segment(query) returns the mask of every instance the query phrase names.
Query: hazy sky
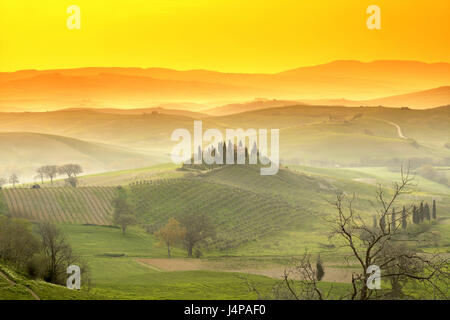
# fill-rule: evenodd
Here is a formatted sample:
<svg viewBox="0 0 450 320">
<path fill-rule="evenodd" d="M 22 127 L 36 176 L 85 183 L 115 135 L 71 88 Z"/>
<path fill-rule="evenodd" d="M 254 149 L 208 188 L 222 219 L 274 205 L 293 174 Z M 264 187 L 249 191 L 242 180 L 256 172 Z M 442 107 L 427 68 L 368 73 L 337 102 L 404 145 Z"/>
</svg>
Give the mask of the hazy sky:
<svg viewBox="0 0 450 320">
<path fill-rule="evenodd" d="M 275 72 L 297 67 L 318 64 L 340 59 L 349 59 L 367 61 L 382 59 L 403 59 L 430 62 L 450 62 L 449 19 L 450 1 L 444 0 L 260 0 L 127 0 L 114 1 L 74 0 L 68 1 L 0 0 L 0 71 L 12 71 L 22 69 L 40 69 L 100 66 L 165 67 L 179 69 L 207 69 L 230 72 Z M 67 16 L 66 9 L 74 3 L 81 8 L 81 30 L 69 30 L 66 25 Z M 368 30 L 366 8 L 373 3 L 381 8 L 381 30 Z"/>
</svg>

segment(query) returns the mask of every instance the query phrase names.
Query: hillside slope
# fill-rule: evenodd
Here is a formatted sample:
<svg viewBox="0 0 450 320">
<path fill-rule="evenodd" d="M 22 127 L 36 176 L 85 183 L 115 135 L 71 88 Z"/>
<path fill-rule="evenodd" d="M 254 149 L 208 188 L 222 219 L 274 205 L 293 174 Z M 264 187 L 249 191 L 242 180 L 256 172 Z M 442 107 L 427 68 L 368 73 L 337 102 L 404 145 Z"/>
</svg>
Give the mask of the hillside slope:
<svg viewBox="0 0 450 320">
<path fill-rule="evenodd" d="M 32 179 L 36 174 L 35 170 L 40 166 L 45 165 L 61 165 L 67 163 L 79 163 L 83 168 L 84 172 L 94 172 L 131 167 L 142 166 L 149 163 L 150 159 L 147 155 L 141 154 L 122 148 L 101 143 L 94 143 L 72 138 L 61 136 L 29 132 L 0 132 L 0 150 L 2 150 L 2 155 L 0 158 L 0 176 L 8 175 L 14 172 L 19 175 L 22 179 Z"/>
</svg>

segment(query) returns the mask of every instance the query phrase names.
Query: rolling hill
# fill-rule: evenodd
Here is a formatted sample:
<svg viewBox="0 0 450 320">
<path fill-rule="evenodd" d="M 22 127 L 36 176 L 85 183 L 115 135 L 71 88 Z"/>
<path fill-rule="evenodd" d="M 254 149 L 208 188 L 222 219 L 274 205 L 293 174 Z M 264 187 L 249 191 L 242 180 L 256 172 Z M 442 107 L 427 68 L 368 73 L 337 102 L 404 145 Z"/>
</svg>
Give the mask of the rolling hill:
<svg viewBox="0 0 450 320">
<path fill-rule="evenodd" d="M 203 112 L 210 115 L 217 116 L 222 116 L 245 112 L 253 111 L 278 107 L 283 107 L 296 105 L 341 106 L 351 107 L 374 106 L 395 107 L 393 108 L 406 107 L 416 109 L 427 109 L 450 105 L 450 86 L 444 86 L 442 87 L 405 94 L 369 100 L 329 99 L 305 100 L 304 99 L 295 101 L 291 100 L 281 100 L 257 99 L 249 102 L 228 104 L 223 106 L 205 110 Z"/>
<path fill-rule="evenodd" d="M 129 169 L 170 162 L 170 152 L 177 142 L 171 141 L 171 134 L 175 129 L 184 128 L 192 132 L 195 118 L 203 121 L 203 129 L 216 128 L 224 134 L 226 128 L 280 129 L 280 156 L 284 163 L 295 163 L 348 166 L 352 165 L 384 163 L 390 159 L 429 158 L 441 162 L 450 157 L 450 149 L 446 147 L 449 135 L 450 107 L 421 110 L 375 107 L 360 107 L 356 108 L 325 106 L 298 105 L 286 107 L 282 106 L 222 116 L 211 116 L 204 118 L 202 114 L 193 113 L 189 115 L 154 113 L 120 114 L 123 112 L 76 109 L 51 112 L 19 113 L 0 113 L 0 126 L 5 133 L 0 135 L 0 145 L 6 153 L 0 161 L 3 166 L 3 175 L 9 175 L 14 168 L 33 172 L 37 165 L 58 162 L 78 162 L 84 166 L 87 172 Z"/>
<path fill-rule="evenodd" d="M 56 165 L 60 165 L 68 163 L 79 163 L 83 168 L 84 172 L 92 172 L 107 171 L 115 169 L 134 167 L 139 167 L 151 163 L 152 159 L 148 155 L 136 153 L 126 149 L 105 144 L 99 142 L 95 143 L 62 136 L 28 132 L 0 132 L 0 148 L 2 152 L 0 159 L 0 176 L 8 175 L 14 172 L 19 175 L 22 180 L 28 180 L 33 179 L 36 175 L 35 171 L 39 166 L 52 164 Z"/>
<path fill-rule="evenodd" d="M 129 190 L 131 200 L 141 222 L 156 227 L 160 226 L 172 217 L 177 218 L 188 213 L 203 213 L 209 215 L 217 229 L 217 237 L 207 244 L 208 249 L 227 250 L 274 234 L 283 230 L 289 230 L 295 227 L 306 228 L 324 214 L 317 210 L 317 206 L 312 205 L 316 200 L 320 203 L 327 198 L 327 194 L 333 187 L 324 180 L 313 178 L 284 169 L 280 170 L 276 176 L 261 176 L 258 167 L 249 165 L 232 165 L 216 169 L 209 172 L 177 179 L 165 179 L 157 181 L 144 181 L 131 184 Z"/>
</svg>

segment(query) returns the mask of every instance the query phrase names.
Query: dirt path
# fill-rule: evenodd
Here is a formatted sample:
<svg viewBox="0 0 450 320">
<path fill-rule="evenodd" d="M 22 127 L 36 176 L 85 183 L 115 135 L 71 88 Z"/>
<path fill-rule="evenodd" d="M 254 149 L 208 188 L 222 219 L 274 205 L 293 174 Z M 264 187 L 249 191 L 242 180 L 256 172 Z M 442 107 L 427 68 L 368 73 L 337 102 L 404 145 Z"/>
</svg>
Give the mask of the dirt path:
<svg viewBox="0 0 450 320">
<path fill-rule="evenodd" d="M 393 122 L 388 121 L 384 121 L 387 123 L 396 127 L 397 131 L 399 137 L 403 139 L 408 139 L 403 133 L 400 126 L 397 124 Z"/>
<path fill-rule="evenodd" d="M 12 286 L 19 285 L 11 279 L 5 274 L 1 271 L 0 272 L 0 277 L 4 278 L 10 285 L 11 286 Z M 32 290 L 29 288 L 25 286 L 21 285 L 23 287 L 33 296 L 35 300 L 41 300 L 37 294 Z"/>
<path fill-rule="evenodd" d="M 226 268 L 221 262 L 213 262 L 205 260 L 195 259 L 189 259 L 173 258 L 169 259 L 165 258 L 159 259 L 135 259 L 140 264 L 148 267 L 153 270 L 166 271 L 185 271 L 202 270 L 228 272 L 234 272 L 261 275 L 276 279 L 282 279 L 285 268 L 282 266 L 277 265 L 267 266 L 263 268 L 254 268 L 250 267 L 236 268 Z M 352 269 L 348 268 L 339 268 L 331 266 L 325 266 L 325 274 L 323 281 L 329 282 L 350 283 L 351 281 Z M 295 274 L 291 278 L 296 279 Z"/>
</svg>

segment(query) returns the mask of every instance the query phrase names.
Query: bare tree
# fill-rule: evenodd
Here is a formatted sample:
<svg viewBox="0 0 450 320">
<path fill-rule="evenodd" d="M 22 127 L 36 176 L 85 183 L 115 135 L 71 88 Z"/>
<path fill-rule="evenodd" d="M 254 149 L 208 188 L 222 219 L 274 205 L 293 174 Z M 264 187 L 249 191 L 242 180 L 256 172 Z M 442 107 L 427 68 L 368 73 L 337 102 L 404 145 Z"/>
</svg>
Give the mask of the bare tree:
<svg viewBox="0 0 450 320">
<path fill-rule="evenodd" d="M 386 198 L 386 192 L 380 187 L 377 196 L 379 205 L 374 226 L 369 226 L 371 218 L 364 219 L 357 213 L 353 206 L 354 196 L 348 200 L 348 206 L 344 205 L 346 198 L 341 192 L 337 194 L 335 205 L 337 212 L 337 217 L 325 220 L 330 224 L 331 230 L 330 238 L 335 238 L 350 252 L 345 261 L 356 261 L 358 271 L 352 273 L 351 290 L 340 298 L 355 300 L 408 298 L 401 288 L 407 283 L 420 287 L 424 298 L 429 298 L 432 294 L 435 298 L 448 299 L 448 289 L 450 276 L 448 259 L 439 254 L 419 254 L 412 243 L 405 246 L 401 220 L 407 218 L 411 213 L 411 206 L 407 209 L 397 212 L 393 209 L 396 202 L 401 195 L 408 192 L 408 187 L 414 179 L 409 176 L 409 170 L 405 175 L 402 170 L 400 183 L 394 183 L 390 196 Z M 324 294 L 318 285 L 318 272 L 313 269 L 309 255 L 305 254 L 295 267 L 284 273 L 282 288 L 288 299 L 325 299 L 329 294 Z M 368 283 L 372 275 L 368 273 L 370 266 L 379 266 L 381 273 L 382 279 L 390 283 L 391 289 L 375 290 L 369 289 Z M 297 280 L 292 276 L 297 273 Z"/>
<path fill-rule="evenodd" d="M 58 172 L 61 174 L 66 174 L 68 178 L 76 177 L 79 174 L 83 172 L 81 166 L 77 164 L 66 164 L 62 166 L 61 165 L 58 169 Z"/>
<path fill-rule="evenodd" d="M 18 177 L 14 172 L 9 178 L 9 183 L 13 185 L 14 188 L 16 184 L 20 182 L 19 181 Z"/>
<path fill-rule="evenodd" d="M 215 228 L 211 220 L 208 215 L 202 214 L 197 214 L 187 214 L 181 217 L 180 221 L 182 225 L 185 229 L 184 244 L 186 248 L 188 253 L 188 257 L 192 257 L 193 249 L 195 245 L 208 238 L 213 238 L 215 235 Z"/>
<path fill-rule="evenodd" d="M 53 179 L 57 176 L 58 172 L 58 167 L 55 165 L 48 165 L 41 167 L 41 169 L 46 177 L 50 179 L 50 180 L 53 185 Z"/>
<path fill-rule="evenodd" d="M 407 192 L 407 188 L 413 180 L 409 175 L 409 170 L 405 175 L 402 170 L 400 182 L 393 185 L 392 195 L 386 199 L 384 190 L 380 187 L 377 196 L 380 207 L 377 213 L 378 226 L 374 228 L 367 226 L 366 222 L 353 208 L 354 197 L 348 201 L 348 207 L 344 210 L 344 194 L 338 194 L 335 205 L 338 213 L 337 219 L 329 220 L 332 225 L 333 231 L 331 237 L 336 237 L 341 240 L 344 246 L 350 249 L 351 257 L 357 261 L 360 271 L 352 273 L 352 291 L 349 296 L 350 300 L 356 299 L 365 300 L 373 298 L 382 298 L 388 296 L 392 297 L 392 291 L 395 291 L 395 295 L 400 296 L 401 292 L 400 281 L 415 281 L 433 288 L 441 297 L 446 298 L 447 293 L 436 285 L 437 279 L 449 279 L 448 269 L 448 260 L 443 258 L 439 255 L 421 255 L 415 252 L 414 248 L 408 248 L 401 243 L 401 216 L 392 209 L 399 196 Z M 381 270 L 383 279 L 391 282 L 392 288 L 391 292 L 385 293 L 369 289 L 367 284 L 370 276 L 367 272 L 370 265 L 377 265 Z M 395 216 L 400 216 L 392 223 L 387 223 L 393 216 L 392 211 Z"/>
<path fill-rule="evenodd" d="M 44 183 L 45 173 L 44 167 L 38 167 L 40 168 L 36 169 L 37 174 L 38 175 L 35 177 L 40 179 L 42 184 Z"/>
<path fill-rule="evenodd" d="M 79 259 L 73 253 L 71 248 L 64 235 L 53 223 L 48 222 L 44 222 L 39 225 L 38 231 L 42 244 L 42 249 L 46 264 L 45 269 L 44 279 L 49 282 L 61 284 L 63 283 L 66 276 L 66 271 L 67 267 L 77 261 Z"/>
<path fill-rule="evenodd" d="M 311 260 L 311 255 L 306 252 L 299 261 L 295 263 L 295 266 L 284 270 L 283 280 L 290 294 L 297 300 L 324 300 L 329 294 L 325 294 L 319 289 L 318 284 L 322 277 L 317 267 L 315 269 Z M 322 265 L 319 258 L 317 265 Z"/>
</svg>

